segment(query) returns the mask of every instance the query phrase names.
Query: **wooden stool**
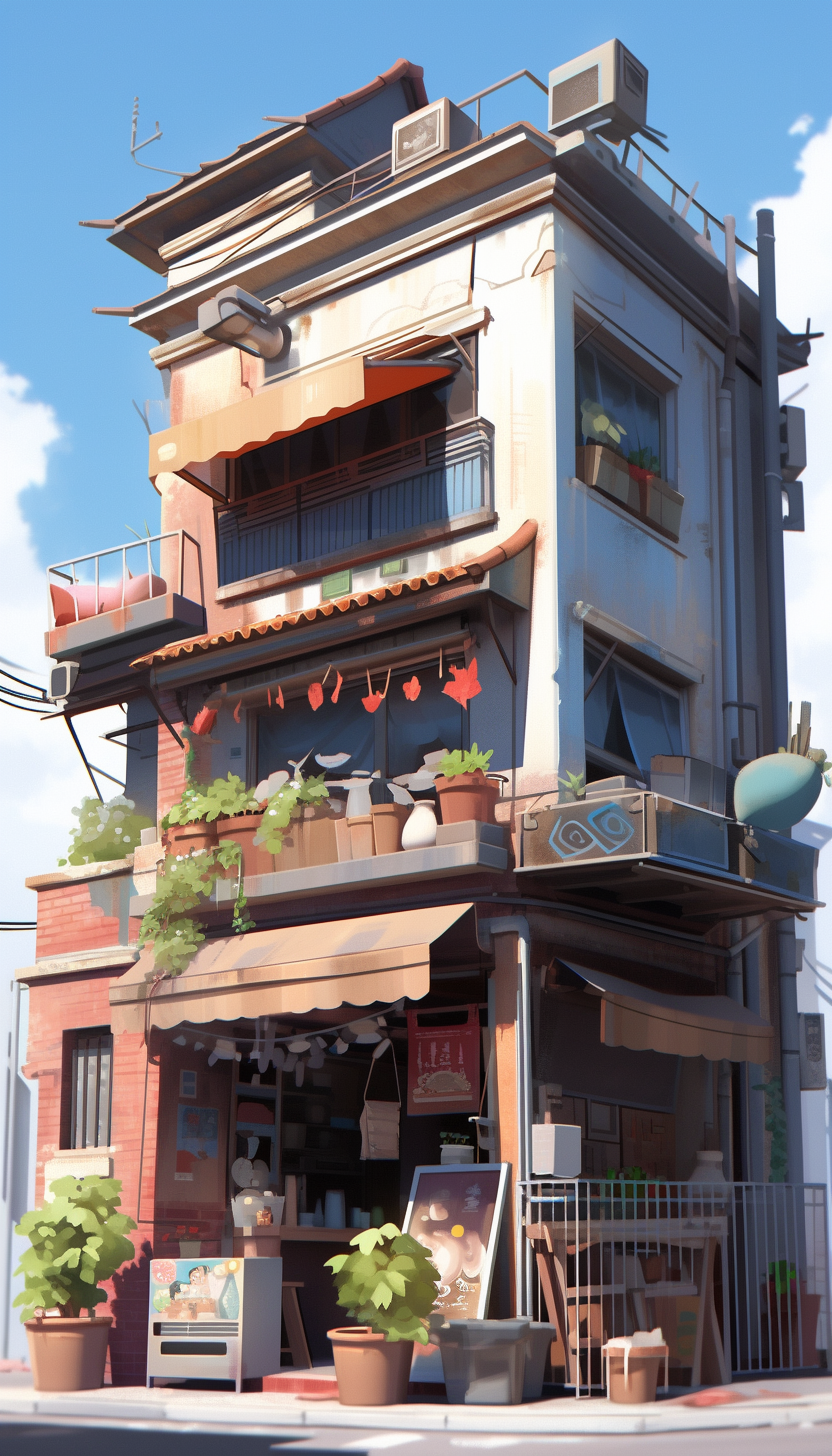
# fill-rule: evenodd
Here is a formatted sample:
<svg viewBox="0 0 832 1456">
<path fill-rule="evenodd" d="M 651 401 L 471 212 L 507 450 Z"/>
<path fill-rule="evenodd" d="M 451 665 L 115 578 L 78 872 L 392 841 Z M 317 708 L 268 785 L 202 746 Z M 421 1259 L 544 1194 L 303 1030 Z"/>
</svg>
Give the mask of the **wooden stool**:
<svg viewBox="0 0 832 1456">
<path fill-rule="evenodd" d="M 281 1353 L 292 1353 L 293 1369 L 311 1369 L 313 1364 L 309 1350 L 302 1319 L 297 1291 L 304 1286 L 302 1281 L 284 1281 L 282 1285 L 283 1293 L 283 1316 L 288 1342 L 288 1347 L 281 1347 Z"/>
</svg>

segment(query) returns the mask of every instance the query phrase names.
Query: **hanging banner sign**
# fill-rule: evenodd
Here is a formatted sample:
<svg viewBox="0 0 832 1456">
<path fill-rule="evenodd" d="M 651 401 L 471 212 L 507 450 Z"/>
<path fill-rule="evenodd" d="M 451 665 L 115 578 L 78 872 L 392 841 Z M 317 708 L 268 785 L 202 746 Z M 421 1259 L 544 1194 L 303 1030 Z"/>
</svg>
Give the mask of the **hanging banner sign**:
<svg viewBox="0 0 832 1456">
<path fill-rule="evenodd" d="M 473 1113 L 478 1112 L 480 1085 L 480 1031 L 478 1006 L 474 1005 L 463 1009 L 467 1010 L 467 1021 L 461 1025 L 443 1026 L 420 1026 L 419 1021 L 426 1013 L 410 1010 L 408 1014 L 408 1079 L 407 1112 L 409 1116 L 428 1115 L 446 1112 Z"/>
</svg>

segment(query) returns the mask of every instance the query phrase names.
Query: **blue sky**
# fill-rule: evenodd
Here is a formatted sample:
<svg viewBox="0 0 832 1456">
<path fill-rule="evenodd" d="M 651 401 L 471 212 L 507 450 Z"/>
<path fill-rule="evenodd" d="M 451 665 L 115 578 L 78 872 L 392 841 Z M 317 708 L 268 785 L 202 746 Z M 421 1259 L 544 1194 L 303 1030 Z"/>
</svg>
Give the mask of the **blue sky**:
<svg viewBox="0 0 832 1456">
<path fill-rule="evenodd" d="M 0 360 L 31 383 L 32 395 L 53 407 L 63 436 L 52 450 L 46 486 L 25 492 L 22 503 L 43 563 L 128 540 L 124 527 L 158 520 L 157 499 L 146 479 L 146 433 L 131 404 L 161 395 L 147 340 L 119 320 L 92 316 L 93 305 L 125 305 L 157 292 L 160 278 L 107 244 L 104 233 L 78 228 L 78 218 L 112 217 L 166 180 L 134 166 L 128 150 L 132 97 L 141 96 L 141 137 L 160 119 L 165 137 L 142 155 L 160 167 L 191 169 L 264 129 L 263 113 L 296 114 L 364 83 L 402 55 L 423 66 L 429 95 L 458 99 L 524 66 L 546 79 L 550 68 L 617 34 L 650 69 L 650 122 L 670 136 L 669 171 L 687 185 L 700 178 L 699 198 L 718 216 L 733 210 L 746 238 L 753 232 L 746 215 L 754 199 L 796 190 L 794 163 L 806 138 L 788 129 L 805 112 L 822 127 L 829 115 L 832 7 L 824 0 L 789 5 L 703 0 L 696 6 L 663 4 L 569 6 L 526 0 L 406 7 L 382 3 L 294 5 L 268 0 L 253 9 L 216 3 L 48 3 L 32 3 L 6 10 L 3 95 L 4 290 Z M 521 118 L 545 127 L 545 98 L 526 81 L 483 103 L 486 132 Z"/>
</svg>

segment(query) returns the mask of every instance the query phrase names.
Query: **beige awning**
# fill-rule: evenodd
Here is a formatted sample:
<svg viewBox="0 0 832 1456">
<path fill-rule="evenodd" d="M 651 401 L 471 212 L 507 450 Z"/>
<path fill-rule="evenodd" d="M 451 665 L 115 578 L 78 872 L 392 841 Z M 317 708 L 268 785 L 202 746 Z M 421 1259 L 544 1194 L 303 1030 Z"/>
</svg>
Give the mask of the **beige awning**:
<svg viewBox="0 0 832 1456">
<path fill-rule="evenodd" d="M 159 982 L 147 1005 L 154 970 L 152 949 L 143 950 L 138 961 L 110 988 L 112 1032 L 141 1032 L 148 1025 L 169 1029 L 183 1022 L 198 1024 L 264 1016 L 296 1015 L 319 1009 L 393 1002 L 402 997 L 419 1000 L 428 993 L 430 981 L 430 946 L 472 907 L 467 903 L 264 931 L 210 941 L 202 946 L 181 976 Z"/>
<path fill-rule="evenodd" d="M 636 1051 L 648 1050 L 686 1057 L 701 1056 L 711 1061 L 765 1063 L 773 1053 L 773 1028 L 762 1017 L 724 996 L 684 996 L 661 993 L 607 974 L 565 962 L 578 975 L 601 992 L 601 1041 L 609 1047 L 623 1046 Z"/>
<path fill-rule="evenodd" d="M 149 436 L 149 476 L 153 481 L 161 471 L 177 472 L 216 458 L 232 458 L 313 424 L 396 395 L 447 376 L 447 367 L 375 363 L 365 370 L 364 358 L 359 355 L 267 386 L 252 397 Z"/>
</svg>

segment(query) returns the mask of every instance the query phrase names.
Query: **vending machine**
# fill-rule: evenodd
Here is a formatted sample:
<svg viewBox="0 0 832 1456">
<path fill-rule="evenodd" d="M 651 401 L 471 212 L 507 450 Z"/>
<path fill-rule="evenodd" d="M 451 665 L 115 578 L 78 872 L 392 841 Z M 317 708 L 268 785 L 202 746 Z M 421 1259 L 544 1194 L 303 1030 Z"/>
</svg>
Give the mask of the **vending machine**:
<svg viewBox="0 0 832 1456">
<path fill-rule="evenodd" d="M 282 1280 L 282 1258 L 153 1258 L 150 1266 L 147 1386 L 152 1386 L 155 1377 L 233 1380 L 239 1393 L 244 1379 L 276 1373 L 280 1365 Z"/>
</svg>

